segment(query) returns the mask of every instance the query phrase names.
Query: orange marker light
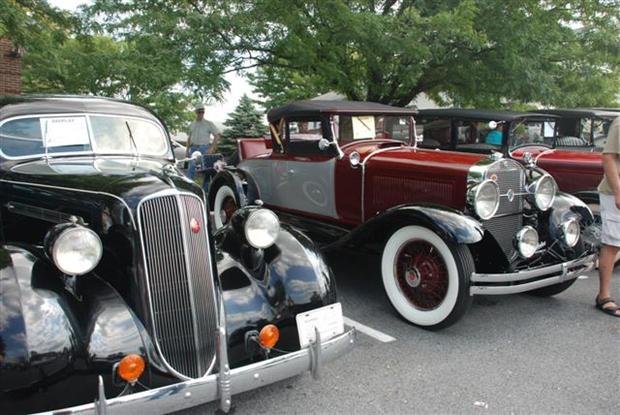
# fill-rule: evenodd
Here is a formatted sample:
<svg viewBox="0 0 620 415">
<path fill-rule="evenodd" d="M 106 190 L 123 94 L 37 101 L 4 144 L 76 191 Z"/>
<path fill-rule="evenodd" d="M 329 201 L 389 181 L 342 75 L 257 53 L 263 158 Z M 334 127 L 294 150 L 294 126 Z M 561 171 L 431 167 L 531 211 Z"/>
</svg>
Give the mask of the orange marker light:
<svg viewBox="0 0 620 415">
<path fill-rule="evenodd" d="M 259 334 L 259 341 L 260 345 L 264 348 L 269 349 L 273 348 L 278 342 L 280 333 L 278 327 L 272 324 L 268 324 L 262 328 Z"/>
<path fill-rule="evenodd" d="M 120 377 L 124 380 L 130 383 L 135 383 L 139 378 L 143 372 L 145 368 L 145 364 L 144 359 L 140 356 L 136 354 L 130 354 L 122 358 L 119 364 L 117 370 Z"/>
</svg>

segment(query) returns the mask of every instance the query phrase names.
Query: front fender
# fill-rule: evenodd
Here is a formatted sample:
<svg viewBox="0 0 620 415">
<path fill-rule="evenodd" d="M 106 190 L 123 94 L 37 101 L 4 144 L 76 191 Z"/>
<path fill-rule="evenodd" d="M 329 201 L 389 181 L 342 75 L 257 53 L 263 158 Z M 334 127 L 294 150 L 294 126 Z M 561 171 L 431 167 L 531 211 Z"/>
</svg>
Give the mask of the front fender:
<svg viewBox="0 0 620 415">
<path fill-rule="evenodd" d="M 245 333 L 252 330 L 259 330 L 267 324 L 276 324 L 280 330 L 280 340 L 276 346 L 277 349 L 289 351 L 300 349 L 295 317 L 299 313 L 336 302 L 335 278 L 320 253 L 305 235 L 286 225 L 282 224 L 280 232 L 275 244 L 261 252 L 244 244 L 238 238 L 232 226 L 226 226 L 215 233 L 217 265 L 225 310 L 228 336 L 229 356 L 232 366 L 238 366 L 255 358 L 246 348 Z M 253 250 L 258 257 L 249 262 L 247 249 Z"/>
<path fill-rule="evenodd" d="M 121 387 L 112 385 L 112 366 L 126 354 L 133 353 L 147 355 L 140 324 L 124 301 L 114 289 L 94 274 L 78 277 L 77 298 L 66 290 L 58 272 L 36 248 L 8 246 L 0 255 L 0 344 L 0 412 L 5 413 L 43 411 L 80 404 L 93 399 L 97 386 L 97 375 L 103 375 L 106 389 L 111 395 L 120 393 Z M 145 383 L 150 383 L 147 372 L 141 380 Z"/>
<path fill-rule="evenodd" d="M 472 244 L 481 241 L 485 232 L 481 223 L 457 210 L 439 206 L 427 205 L 401 205 L 389 209 L 359 226 L 341 239 L 327 248 L 348 244 L 359 245 L 371 242 L 383 243 L 395 230 L 403 226 L 416 224 L 430 228 L 444 239 L 459 244 Z"/>
<path fill-rule="evenodd" d="M 594 221 L 594 217 L 592 212 L 583 200 L 573 195 L 561 192 L 557 193 L 550 211 L 551 222 L 557 225 L 565 219 L 567 215 L 578 215 L 583 226 L 590 226 Z"/>
</svg>

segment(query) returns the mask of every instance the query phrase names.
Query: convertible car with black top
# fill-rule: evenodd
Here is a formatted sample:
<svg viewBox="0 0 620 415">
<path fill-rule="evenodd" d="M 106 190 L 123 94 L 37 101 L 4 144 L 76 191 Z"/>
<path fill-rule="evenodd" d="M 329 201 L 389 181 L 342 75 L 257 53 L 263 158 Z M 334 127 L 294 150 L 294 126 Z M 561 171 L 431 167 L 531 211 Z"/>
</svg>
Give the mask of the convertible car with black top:
<svg viewBox="0 0 620 415">
<path fill-rule="evenodd" d="M 428 329 L 438 329 L 454 323 L 466 312 L 474 294 L 494 295 L 526 292 L 541 296 L 555 295 L 568 288 L 580 273 L 593 267 L 595 247 L 581 236 L 594 219 L 586 204 L 573 196 L 558 192 L 555 180 L 543 170 L 532 164 L 523 165 L 500 154 L 479 154 L 421 148 L 415 138 L 415 111 L 373 103 L 341 101 L 301 101 L 268 111 L 271 135 L 268 140 L 239 140 L 241 161 L 236 168 L 230 168 L 215 177 L 208 193 L 215 225 L 224 226 L 232 220 L 234 212 L 259 197 L 285 221 L 303 229 L 326 248 L 345 245 L 375 248 L 381 253 L 381 276 L 386 294 L 397 312 L 409 322 Z"/>
<path fill-rule="evenodd" d="M 323 365 L 343 354 L 354 345 L 354 331 L 344 331 L 342 312 L 336 297 L 334 276 L 311 241 L 299 231 L 281 223 L 276 215 L 253 198 L 234 214 L 226 226 L 211 234 L 203 190 L 178 172 L 166 126 L 153 114 L 142 107 L 110 99 L 87 97 L 0 97 L 0 414 L 48 411 L 55 413 L 167 413 L 215 400 L 222 411 L 230 410 L 232 395 L 310 371 L 316 376 Z"/>
</svg>

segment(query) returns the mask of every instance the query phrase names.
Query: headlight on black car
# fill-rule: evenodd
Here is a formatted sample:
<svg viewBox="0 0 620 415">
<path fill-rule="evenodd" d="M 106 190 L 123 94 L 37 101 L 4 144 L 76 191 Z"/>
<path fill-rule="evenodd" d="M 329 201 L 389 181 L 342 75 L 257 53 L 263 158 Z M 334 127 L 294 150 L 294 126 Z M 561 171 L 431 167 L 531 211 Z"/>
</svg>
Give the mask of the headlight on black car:
<svg viewBox="0 0 620 415">
<path fill-rule="evenodd" d="M 530 196 L 539 210 L 544 211 L 548 210 L 553 204 L 557 191 L 557 186 L 555 181 L 549 174 L 545 174 L 532 182 L 528 187 L 528 189 Z"/>
<path fill-rule="evenodd" d="M 481 219 L 486 220 L 492 218 L 498 210 L 500 199 L 499 186 L 493 180 L 486 180 L 470 189 L 468 195 L 468 201 L 470 206 Z"/>
<path fill-rule="evenodd" d="M 91 271 L 97 266 L 101 259 L 103 251 L 102 243 L 98 235 L 90 229 L 77 224 L 64 224 L 56 226 L 49 231 L 45 239 L 45 247 L 47 252 L 59 270 L 65 274 L 73 276 L 83 275 Z"/>
<path fill-rule="evenodd" d="M 274 244 L 279 234 L 280 228 L 279 220 L 275 213 L 267 209 L 258 209 L 249 214 L 245 223 L 244 230 L 245 236 L 248 243 L 255 248 L 260 249 L 266 249 Z"/>
<path fill-rule="evenodd" d="M 515 242 L 517 250 L 522 257 L 527 259 L 531 257 L 535 254 L 538 249 L 539 245 L 539 238 L 538 233 L 533 227 L 529 226 L 525 226 L 517 233 Z"/>
</svg>

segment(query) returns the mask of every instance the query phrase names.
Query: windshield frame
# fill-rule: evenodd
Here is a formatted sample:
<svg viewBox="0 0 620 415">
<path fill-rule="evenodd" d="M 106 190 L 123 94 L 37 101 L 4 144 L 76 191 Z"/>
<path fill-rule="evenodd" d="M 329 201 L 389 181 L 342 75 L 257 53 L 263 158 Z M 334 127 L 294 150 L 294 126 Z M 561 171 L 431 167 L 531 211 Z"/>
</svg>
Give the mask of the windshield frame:
<svg viewBox="0 0 620 415">
<path fill-rule="evenodd" d="M 0 143 L 0 158 L 7 160 L 25 160 L 47 158 L 54 158 L 68 156 L 122 156 L 152 158 L 170 160 L 174 159 L 174 155 L 171 147 L 170 138 L 166 129 L 160 122 L 143 117 L 127 115 L 93 112 L 68 112 L 64 113 L 57 113 L 29 114 L 10 117 L 0 121 L 0 127 L 9 122 L 21 119 L 35 118 L 39 119 L 50 118 L 75 117 L 85 117 L 87 129 L 89 135 L 88 138 L 91 149 L 83 151 L 67 151 L 50 153 L 45 151 L 21 156 L 11 156 L 6 154 Z M 166 143 L 166 151 L 159 155 L 137 153 L 137 151 L 129 152 L 97 152 L 97 144 L 93 140 L 94 135 L 92 129 L 90 116 L 117 118 L 125 120 L 136 120 L 150 123 L 159 129 Z"/>
</svg>

